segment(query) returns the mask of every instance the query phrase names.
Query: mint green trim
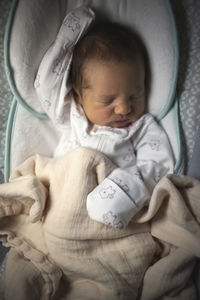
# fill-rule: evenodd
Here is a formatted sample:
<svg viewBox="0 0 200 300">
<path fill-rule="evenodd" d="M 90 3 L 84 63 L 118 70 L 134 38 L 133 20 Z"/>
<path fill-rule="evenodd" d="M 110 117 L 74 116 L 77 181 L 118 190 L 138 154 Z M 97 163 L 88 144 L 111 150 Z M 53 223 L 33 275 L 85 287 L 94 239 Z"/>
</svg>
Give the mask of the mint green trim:
<svg viewBox="0 0 200 300">
<path fill-rule="evenodd" d="M 28 105 L 20 95 L 17 89 L 12 75 L 12 71 L 10 63 L 9 54 L 10 39 L 13 22 L 15 14 L 19 0 L 13 0 L 8 18 L 8 19 L 5 31 L 4 42 L 4 65 L 7 78 L 10 88 L 13 94 L 15 99 L 27 110 L 33 115 L 38 118 L 43 119 L 48 119 L 48 116 L 44 113 L 40 113 L 36 111 Z"/>
<path fill-rule="evenodd" d="M 13 132 L 16 116 L 18 101 L 14 98 L 12 103 L 11 106 L 8 118 L 6 134 L 5 149 L 5 160 L 4 177 L 4 181 L 7 182 L 8 182 L 10 176 L 11 164 L 10 166 L 11 156 L 11 148 Z"/>
<path fill-rule="evenodd" d="M 177 83 L 178 72 L 179 60 L 179 47 L 178 43 L 177 30 L 174 18 L 174 14 L 173 14 L 171 5 L 169 0 L 167 0 L 165 1 L 169 16 L 170 20 L 171 27 L 173 39 L 173 48 L 174 64 L 174 68 L 171 81 L 170 90 L 168 96 L 168 98 L 164 107 L 160 113 L 156 116 L 156 118 L 158 121 L 164 118 L 169 111 L 173 105 L 175 100 L 176 87 Z"/>
<path fill-rule="evenodd" d="M 179 120 L 178 100 L 176 99 L 175 105 L 174 105 L 172 113 L 173 121 L 176 134 L 177 138 L 178 146 L 178 152 L 179 154 L 176 163 L 175 162 L 174 173 L 178 174 L 184 172 L 184 161 L 183 150 L 181 146 L 182 146 L 181 139 L 180 125 Z"/>
</svg>

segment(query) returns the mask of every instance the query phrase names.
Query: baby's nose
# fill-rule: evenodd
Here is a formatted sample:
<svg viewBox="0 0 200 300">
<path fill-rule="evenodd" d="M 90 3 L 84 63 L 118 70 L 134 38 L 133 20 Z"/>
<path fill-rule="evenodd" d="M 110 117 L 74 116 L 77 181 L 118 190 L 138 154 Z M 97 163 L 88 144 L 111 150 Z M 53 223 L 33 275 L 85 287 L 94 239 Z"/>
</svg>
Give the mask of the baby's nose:
<svg viewBox="0 0 200 300">
<path fill-rule="evenodd" d="M 123 100 L 121 101 L 120 101 L 116 104 L 115 109 L 115 114 L 127 115 L 127 114 L 131 112 L 131 106 L 129 101 L 127 100 Z"/>
</svg>

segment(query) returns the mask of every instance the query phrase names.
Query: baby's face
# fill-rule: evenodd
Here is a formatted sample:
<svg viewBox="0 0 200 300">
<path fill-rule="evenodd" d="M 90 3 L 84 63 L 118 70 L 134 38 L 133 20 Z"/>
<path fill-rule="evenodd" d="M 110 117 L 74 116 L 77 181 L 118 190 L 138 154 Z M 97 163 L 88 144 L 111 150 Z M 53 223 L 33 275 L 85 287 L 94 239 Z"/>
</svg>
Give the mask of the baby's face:
<svg viewBox="0 0 200 300">
<path fill-rule="evenodd" d="M 118 62 L 120 63 L 112 62 L 104 62 L 97 60 L 88 60 L 83 71 L 83 86 L 82 93 L 75 89 L 76 95 L 75 99 L 80 104 L 81 104 L 86 116 L 91 123 L 103 126 L 122 128 L 126 127 L 140 118 L 144 114 L 145 108 L 145 78 L 143 62 L 139 59 L 135 62 Z"/>
</svg>

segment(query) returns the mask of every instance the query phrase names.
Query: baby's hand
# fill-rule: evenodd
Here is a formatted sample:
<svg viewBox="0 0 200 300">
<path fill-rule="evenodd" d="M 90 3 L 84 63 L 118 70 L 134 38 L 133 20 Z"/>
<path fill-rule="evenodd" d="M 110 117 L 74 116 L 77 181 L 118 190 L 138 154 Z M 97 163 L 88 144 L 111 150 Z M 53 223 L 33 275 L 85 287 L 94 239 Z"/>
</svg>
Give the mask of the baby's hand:
<svg viewBox="0 0 200 300">
<path fill-rule="evenodd" d="M 102 223 L 106 225 L 121 229 L 125 227 L 131 219 L 135 211 L 135 205 L 125 192 L 115 183 L 107 178 L 99 185 L 88 195 L 87 200 L 87 207 L 88 213 L 91 219 Z"/>
</svg>

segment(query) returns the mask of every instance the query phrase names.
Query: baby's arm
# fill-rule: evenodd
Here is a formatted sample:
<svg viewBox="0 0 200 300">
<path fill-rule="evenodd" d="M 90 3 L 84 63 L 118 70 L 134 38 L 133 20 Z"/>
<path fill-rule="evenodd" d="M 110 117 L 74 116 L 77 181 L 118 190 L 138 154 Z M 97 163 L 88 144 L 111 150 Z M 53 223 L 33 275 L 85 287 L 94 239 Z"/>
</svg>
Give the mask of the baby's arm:
<svg viewBox="0 0 200 300">
<path fill-rule="evenodd" d="M 139 174 L 137 167 L 133 167 L 130 174 L 130 170 L 117 168 L 101 183 L 88 195 L 87 200 L 87 208 L 89 216 L 94 220 L 120 229 L 125 227 L 132 218 L 147 201 L 149 200 L 150 196 L 149 192 Z M 127 184 L 127 182 L 131 183 L 131 189 L 129 188 L 130 184 Z"/>
<path fill-rule="evenodd" d="M 88 195 L 87 202 L 87 207 L 89 215 L 92 219 L 117 228 L 122 228 L 126 226 L 133 217 L 142 207 L 148 203 L 154 187 L 159 180 L 165 175 L 173 172 L 173 157 L 170 145 L 165 133 L 156 122 L 153 122 L 137 136 L 137 141 L 134 142 L 134 148 L 136 152 L 136 165 L 134 166 L 123 168 L 117 168 L 99 185 Z"/>
</svg>

